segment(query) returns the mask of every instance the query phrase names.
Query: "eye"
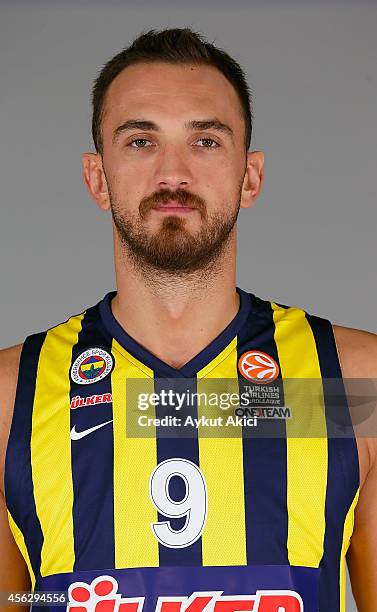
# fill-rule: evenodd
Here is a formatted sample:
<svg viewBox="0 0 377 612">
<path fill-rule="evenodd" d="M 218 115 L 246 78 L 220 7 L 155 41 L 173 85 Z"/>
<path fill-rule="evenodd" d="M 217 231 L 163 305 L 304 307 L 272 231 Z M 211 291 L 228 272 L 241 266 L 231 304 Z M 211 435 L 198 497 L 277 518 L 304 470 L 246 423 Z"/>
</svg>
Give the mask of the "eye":
<svg viewBox="0 0 377 612">
<path fill-rule="evenodd" d="M 146 148 L 144 143 L 151 142 L 147 139 L 141 138 L 139 138 L 132 141 L 127 145 L 130 146 L 133 148 Z M 138 144 L 134 146 L 131 146 L 135 143 L 142 143 L 141 146 L 138 146 Z"/>
<path fill-rule="evenodd" d="M 206 143 L 202 148 L 216 148 L 220 146 L 216 141 L 212 139 L 207 137 L 202 137 L 204 138 L 200 138 L 197 142 L 203 141 L 201 142 Z M 213 144 L 208 144 L 208 143 L 212 143 Z M 216 146 L 213 146 L 214 145 Z"/>
</svg>

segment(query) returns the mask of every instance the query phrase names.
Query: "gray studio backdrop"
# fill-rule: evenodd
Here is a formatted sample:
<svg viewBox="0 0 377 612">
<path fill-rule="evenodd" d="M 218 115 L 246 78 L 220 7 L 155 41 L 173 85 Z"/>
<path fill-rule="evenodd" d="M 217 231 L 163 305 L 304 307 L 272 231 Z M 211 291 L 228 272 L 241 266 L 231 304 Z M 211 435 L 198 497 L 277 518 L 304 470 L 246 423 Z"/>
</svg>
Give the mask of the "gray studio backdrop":
<svg viewBox="0 0 377 612">
<path fill-rule="evenodd" d="M 252 209 L 240 212 L 238 284 L 262 297 L 298 307 L 342 325 L 376 331 L 376 175 L 377 141 L 376 101 L 377 97 L 377 3 L 357 1 L 236 1 L 144 2 L 98 1 L 52 2 L 8 0 L 0 2 L 0 128 L 1 223 L 0 230 L 1 292 L 1 347 L 21 342 L 29 333 L 46 329 L 98 301 L 114 284 L 110 215 L 101 214 L 86 192 L 81 179 L 81 152 L 91 150 L 89 90 L 100 66 L 144 29 L 172 26 L 191 26 L 234 55 L 245 66 L 253 92 L 255 118 L 252 148 L 265 150 L 266 168 L 264 191 Z M 356 610 L 349 595 L 347 611 Z"/>
</svg>

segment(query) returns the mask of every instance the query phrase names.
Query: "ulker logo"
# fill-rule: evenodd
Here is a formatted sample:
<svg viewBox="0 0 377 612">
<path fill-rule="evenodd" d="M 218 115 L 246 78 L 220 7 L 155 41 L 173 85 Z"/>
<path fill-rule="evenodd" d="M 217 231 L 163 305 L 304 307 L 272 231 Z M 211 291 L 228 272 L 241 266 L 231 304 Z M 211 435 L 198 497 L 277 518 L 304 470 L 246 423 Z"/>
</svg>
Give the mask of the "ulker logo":
<svg viewBox="0 0 377 612">
<path fill-rule="evenodd" d="M 242 354 L 238 361 L 238 368 L 243 377 L 253 382 L 265 384 L 267 382 L 271 382 L 277 378 L 279 374 L 279 367 L 275 360 L 271 356 L 264 352 L 257 350 L 251 350 Z"/>
<path fill-rule="evenodd" d="M 302 597 L 296 592 L 291 590 L 258 590 L 255 595 L 230 595 L 222 596 L 222 591 L 193 592 L 189 597 L 175 596 L 159 596 L 156 603 L 154 612 L 185 612 L 191 610 L 197 612 L 205 612 L 209 610 L 216 612 L 304 612 Z M 68 592 L 68 604 L 66 610 L 70 612 L 142 612 L 145 597 L 124 598 L 118 592 L 118 583 L 112 576 L 103 575 L 93 580 L 91 584 L 76 582 L 70 585 Z"/>
<path fill-rule="evenodd" d="M 96 394 L 84 397 L 78 395 L 73 397 L 70 405 L 71 409 L 76 409 L 85 406 L 96 405 L 106 403 L 112 403 L 112 393 L 106 393 L 104 394 Z"/>
<path fill-rule="evenodd" d="M 84 385 L 94 383 L 99 381 L 106 377 L 112 370 L 114 366 L 114 359 L 110 353 L 103 349 L 98 347 L 93 347 L 82 352 L 75 360 L 71 368 L 70 374 L 73 382 Z"/>
</svg>

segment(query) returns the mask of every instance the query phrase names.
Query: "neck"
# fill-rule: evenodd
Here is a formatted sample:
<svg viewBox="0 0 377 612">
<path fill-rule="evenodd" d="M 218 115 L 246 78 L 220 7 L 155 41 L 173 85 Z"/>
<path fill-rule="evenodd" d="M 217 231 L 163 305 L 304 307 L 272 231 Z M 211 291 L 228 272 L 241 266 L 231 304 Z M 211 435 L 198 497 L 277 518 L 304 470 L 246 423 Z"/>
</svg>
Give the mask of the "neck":
<svg viewBox="0 0 377 612">
<path fill-rule="evenodd" d="M 136 268 L 124 251 L 115 242 L 115 258 L 117 293 L 111 304 L 112 312 L 120 324 L 130 335 L 155 356 L 175 368 L 179 368 L 189 361 L 217 337 L 236 315 L 239 309 L 239 297 L 236 291 L 236 276 L 235 245 L 234 238 L 210 269 L 186 275 L 174 276 L 152 272 L 147 275 Z"/>
</svg>

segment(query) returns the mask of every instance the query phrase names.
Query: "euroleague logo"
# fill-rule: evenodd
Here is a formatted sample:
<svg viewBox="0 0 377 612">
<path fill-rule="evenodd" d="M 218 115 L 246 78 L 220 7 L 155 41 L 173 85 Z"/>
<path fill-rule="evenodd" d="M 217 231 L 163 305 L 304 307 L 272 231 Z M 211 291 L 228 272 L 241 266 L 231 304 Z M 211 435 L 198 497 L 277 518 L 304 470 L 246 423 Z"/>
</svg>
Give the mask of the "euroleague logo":
<svg viewBox="0 0 377 612">
<path fill-rule="evenodd" d="M 77 357 L 72 366 L 70 373 L 72 381 L 78 384 L 91 384 L 99 381 L 106 377 L 112 370 L 114 366 L 114 360 L 111 354 L 99 347 L 93 347 L 83 352 Z"/>
<path fill-rule="evenodd" d="M 259 350 L 251 350 L 242 354 L 238 361 L 238 367 L 241 374 L 247 379 L 253 382 L 263 384 L 275 380 L 279 374 L 279 367 L 275 360 L 271 356 L 264 352 Z"/>
</svg>

